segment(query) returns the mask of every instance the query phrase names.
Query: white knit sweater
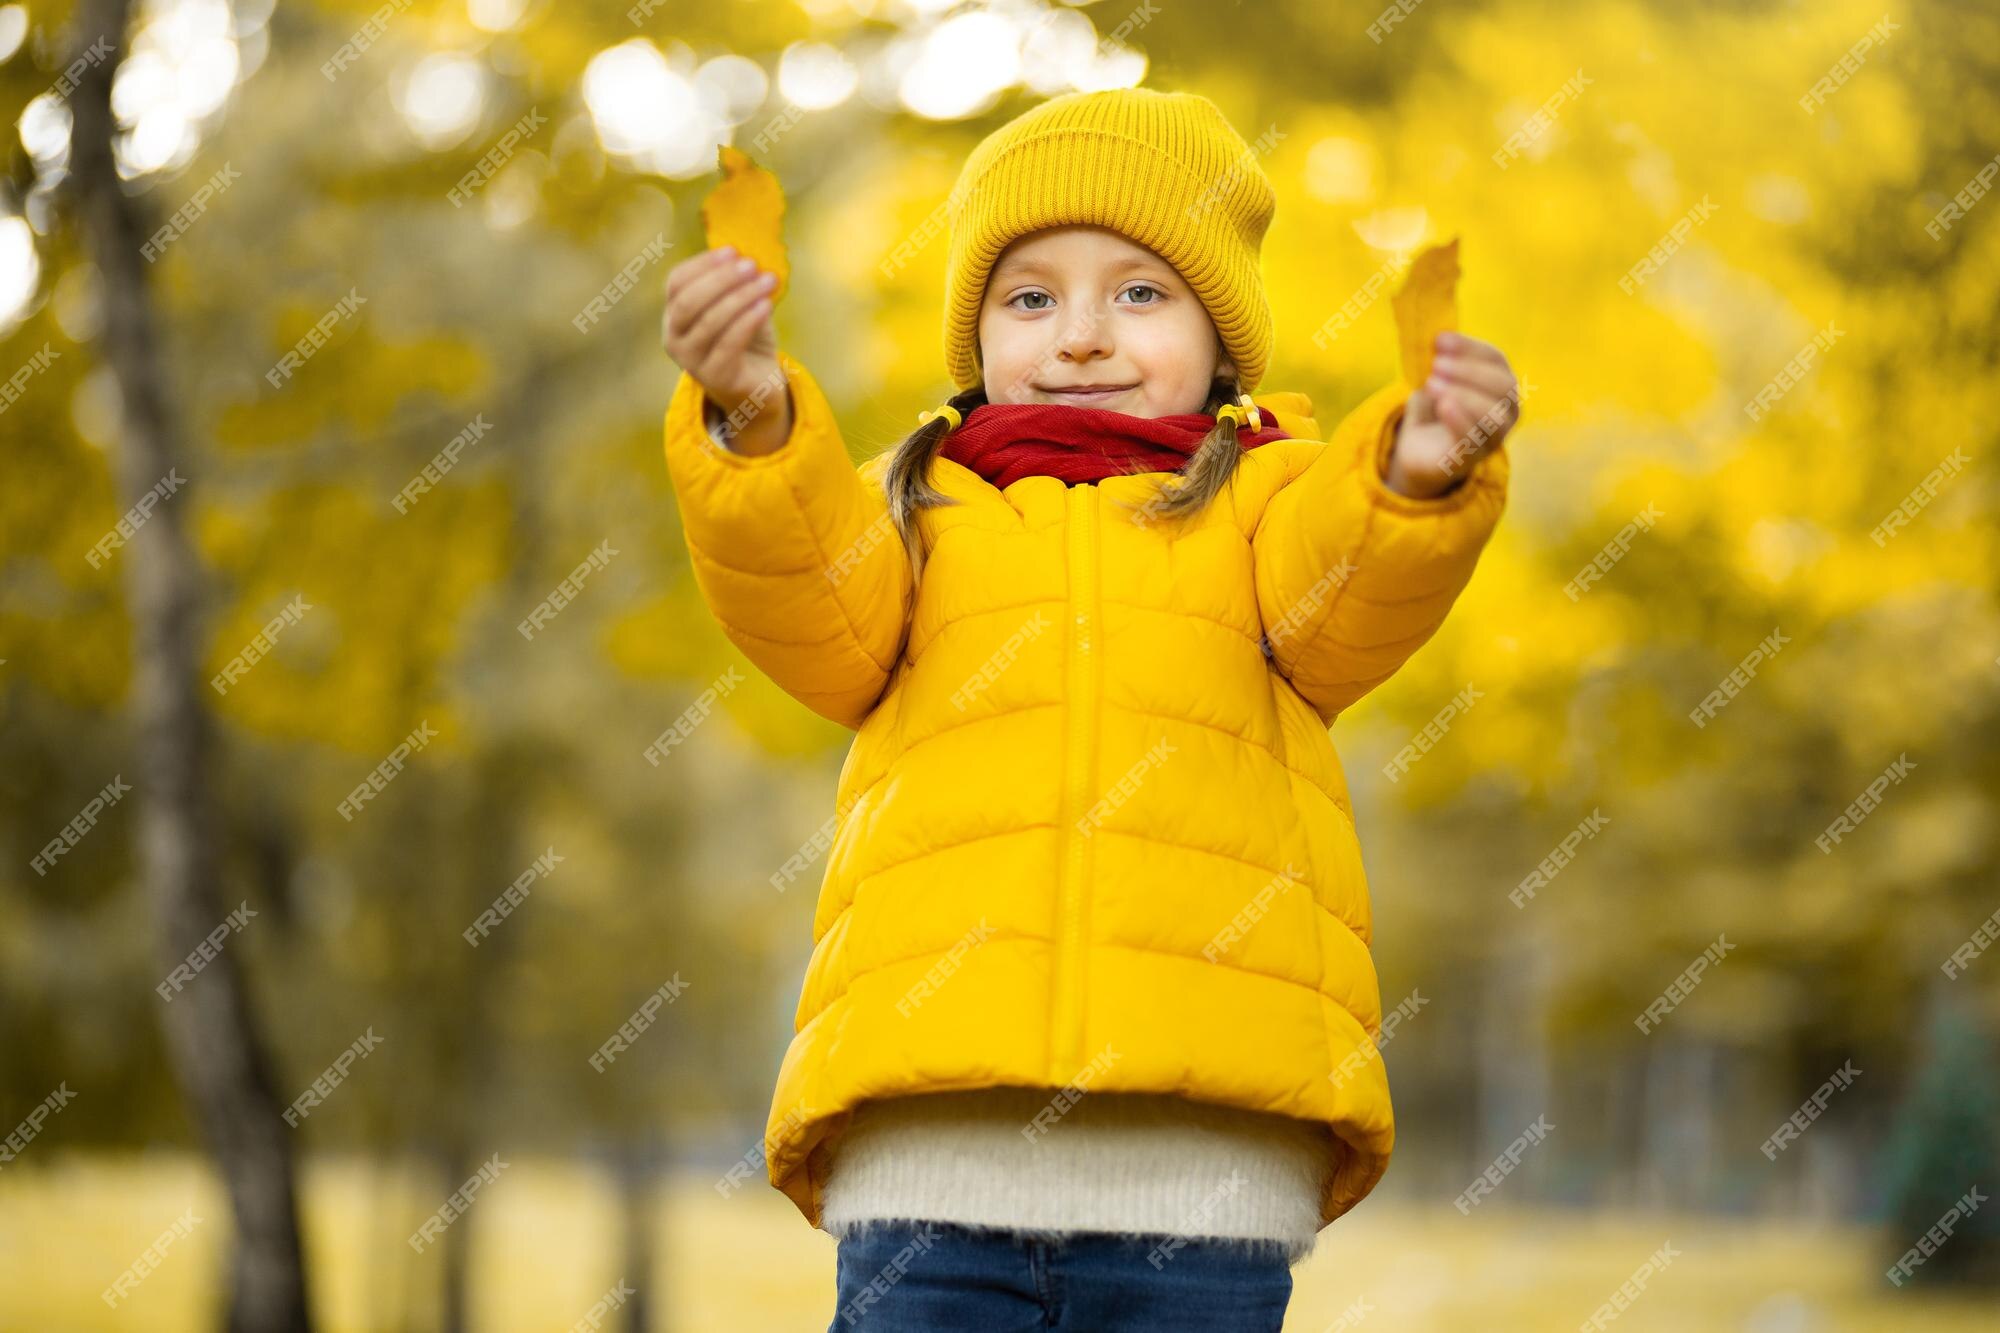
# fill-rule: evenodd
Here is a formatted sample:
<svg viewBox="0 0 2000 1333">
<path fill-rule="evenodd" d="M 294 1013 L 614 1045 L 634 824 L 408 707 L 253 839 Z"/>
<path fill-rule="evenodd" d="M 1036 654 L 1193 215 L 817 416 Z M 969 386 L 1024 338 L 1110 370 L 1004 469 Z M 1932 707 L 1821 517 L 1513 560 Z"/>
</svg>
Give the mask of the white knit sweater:
<svg viewBox="0 0 2000 1333">
<path fill-rule="evenodd" d="M 1088 1231 L 1278 1241 L 1293 1265 L 1310 1254 L 1320 1223 L 1320 1200 L 1334 1145 L 1327 1127 L 1295 1118 L 1152 1094 L 1067 1093 L 1045 1088 L 1000 1087 L 862 1102 L 833 1149 L 823 1196 L 822 1228 L 839 1238 L 866 1221 L 895 1218 L 1008 1228 L 1031 1232 Z"/>
</svg>

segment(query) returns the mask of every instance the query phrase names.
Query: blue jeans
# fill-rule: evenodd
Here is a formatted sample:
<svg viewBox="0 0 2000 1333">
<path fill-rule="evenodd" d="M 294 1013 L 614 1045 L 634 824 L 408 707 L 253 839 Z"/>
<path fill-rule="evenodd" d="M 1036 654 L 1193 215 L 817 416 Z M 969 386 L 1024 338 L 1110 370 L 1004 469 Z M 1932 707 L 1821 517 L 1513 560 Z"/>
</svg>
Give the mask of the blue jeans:
<svg viewBox="0 0 2000 1333">
<path fill-rule="evenodd" d="M 889 1222 L 868 1224 L 840 1240 L 837 1252 L 837 1304 L 828 1333 L 1008 1333 L 1047 1329 L 1074 1333 L 1119 1333 L 1124 1330 L 1278 1333 L 1292 1292 L 1292 1276 L 1280 1244 L 1163 1236 L 1121 1238 L 1112 1234 L 1080 1232 L 1050 1240 L 1018 1232 L 945 1223 Z"/>
</svg>

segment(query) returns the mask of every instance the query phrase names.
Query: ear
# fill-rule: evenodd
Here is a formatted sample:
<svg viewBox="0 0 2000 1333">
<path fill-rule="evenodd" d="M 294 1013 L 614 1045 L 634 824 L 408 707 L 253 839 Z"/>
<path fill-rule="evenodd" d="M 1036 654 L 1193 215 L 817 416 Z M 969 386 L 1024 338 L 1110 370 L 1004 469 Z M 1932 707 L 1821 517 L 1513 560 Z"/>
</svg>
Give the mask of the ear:
<svg viewBox="0 0 2000 1333">
<path fill-rule="evenodd" d="M 1217 360 L 1213 378 L 1224 380 L 1231 380 L 1236 378 L 1237 372 L 1235 365 L 1226 348 L 1218 341 Z"/>
</svg>

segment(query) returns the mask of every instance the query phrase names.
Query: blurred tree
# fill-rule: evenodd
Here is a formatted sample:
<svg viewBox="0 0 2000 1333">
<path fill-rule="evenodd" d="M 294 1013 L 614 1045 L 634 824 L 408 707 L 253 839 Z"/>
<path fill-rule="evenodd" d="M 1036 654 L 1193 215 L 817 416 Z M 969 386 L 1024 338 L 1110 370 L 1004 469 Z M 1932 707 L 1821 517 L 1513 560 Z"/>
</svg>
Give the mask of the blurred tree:
<svg viewBox="0 0 2000 1333">
<path fill-rule="evenodd" d="M 226 1188 L 235 1224 L 227 1297 L 227 1326 L 231 1333 L 305 1333 L 311 1326 L 291 1154 L 252 1001 L 234 952 L 225 947 L 212 958 L 197 952 L 228 917 L 220 890 L 221 849 L 214 803 L 211 725 L 200 678 L 203 576 L 182 524 L 186 502 L 157 506 L 121 552 L 135 637 L 134 731 L 139 760 L 140 867 L 159 926 L 156 958 L 163 976 L 199 955 L 207 972 L 167 1001 L 162 1016 L 180 1080 Z M 129 513 L 186 462 L 181 421 L 168 385 L 141 247 L 155 230 L 142 205 L 125 191 L 116 169 L 111 94 L 128 33 L 130 0 L 83 0 L 75 59 L 87 65 L 73 96 L 72 190 L 104 287 L 103 354 L 124 403 L 119 497 Z"/>
<path fill-rule="evenodd" d="M 1991 1042 L 1960 1003 L 1947 995 L 1943 981 L 1933 987 L 1932 1008 L 1914 1085 L 1903 1099 L 1878 1164 L 1883 1192 L 1885 1266 L 1895 1264 L 1948 1214 L 1953 1214 L 1949 1238 L 1911 1268 L 1904 1286 L 1973 1285 L 2000 1287 L 2000 1209 L 1993 1201 L 2000 1188 L 2000 1061 Z M 1953 1209 L 1975 1193 L 1978 1202 Z"/>
</svg>

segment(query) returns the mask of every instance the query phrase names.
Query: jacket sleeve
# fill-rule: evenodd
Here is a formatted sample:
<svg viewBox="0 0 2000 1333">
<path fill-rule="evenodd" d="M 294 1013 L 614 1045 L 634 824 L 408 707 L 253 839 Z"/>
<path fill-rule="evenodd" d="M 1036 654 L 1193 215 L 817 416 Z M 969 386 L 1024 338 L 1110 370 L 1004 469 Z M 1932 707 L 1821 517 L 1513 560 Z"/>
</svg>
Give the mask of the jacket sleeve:
<svg viewBox="0 0 2000 1333">
<path fill-rule="evenodd" d="M 882 453 L 856 467 L 847 454 L 840 430 L 818 385 L 799 362 L 780 352 L 794 407 L 792 432 L 777 450 L 760 456 L 734 453 L 710 436 L 705 419 L 705 392 L 684 370 L 665 415 L 665 455 L 698 588 L 726 634 L 764 674 L 819 715 L 857 729 L 880 698 L 901 651 L 914 595 L 907 551 L 889 515 L 880 479 L 889 457 Z"/>
<path fill-rule="evenodd" d="M 1343 420 L 1325 449 L 1269 502 L 1252 536 L 1254 580 L 1268 650 L 1276 667 L 1328 722 L 1390 676 L 1439 628 L 1474 566 L 1504 507 L 1509 466 L 1504 442 L 1479 459 L 1455 488 L 1429 500 L 1404 496 L 1389 489 L 1383 474 L 1411 389 L 1399 381 L 1378 390 Z"/>
</svg>

